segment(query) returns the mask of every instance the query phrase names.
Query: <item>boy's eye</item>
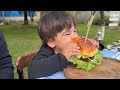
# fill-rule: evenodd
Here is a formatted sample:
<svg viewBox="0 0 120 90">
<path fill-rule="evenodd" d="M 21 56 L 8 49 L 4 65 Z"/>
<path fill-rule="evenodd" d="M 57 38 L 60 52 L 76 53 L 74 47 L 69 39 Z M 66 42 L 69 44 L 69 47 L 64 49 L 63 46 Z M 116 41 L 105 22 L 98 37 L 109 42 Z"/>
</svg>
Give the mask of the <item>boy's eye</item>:
<svg viewBox="0 0 120 90">
<path fill-rule="evenodd" d="M 76 29 L 73 31 L 76 32 Z"/>
<path fill-rule="evenodd" d="M 70 35 L 70 33 L 66 33 L 66 35 Z"/>
<path fill-rule="evenodd" d="M 76 31 L 77 30 L 73 31 L 76 32 Z"/>
</svg>

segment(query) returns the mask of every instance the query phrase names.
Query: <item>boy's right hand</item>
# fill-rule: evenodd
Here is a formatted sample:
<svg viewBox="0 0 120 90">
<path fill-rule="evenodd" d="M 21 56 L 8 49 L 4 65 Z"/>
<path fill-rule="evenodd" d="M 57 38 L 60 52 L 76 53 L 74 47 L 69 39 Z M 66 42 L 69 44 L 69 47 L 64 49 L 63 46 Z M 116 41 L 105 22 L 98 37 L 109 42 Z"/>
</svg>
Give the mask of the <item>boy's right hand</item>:
<svg viewBox="0 0 120 90">
<path fill-rule="evenodd" d="M 76 46 L 78 45 L 74 43 L 71 43 L 63 49 L 61 53 L 66 57 L 69 62 L 69 58 L 74 55 L 80 55 L 80 47 Z"/>
</svg>

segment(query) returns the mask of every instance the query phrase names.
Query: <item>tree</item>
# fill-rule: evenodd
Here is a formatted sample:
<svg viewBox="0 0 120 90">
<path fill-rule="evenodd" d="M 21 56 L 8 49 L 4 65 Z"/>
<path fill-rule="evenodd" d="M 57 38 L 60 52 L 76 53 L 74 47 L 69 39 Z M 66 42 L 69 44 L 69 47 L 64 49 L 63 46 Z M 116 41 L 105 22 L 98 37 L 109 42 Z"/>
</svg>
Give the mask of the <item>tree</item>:
<svg viewBox="0 0 120 90">
<path fill-rule="evenodd" d="M 28 11 L 23 11 L 24 15 L 24 25 L 27 25 L 28 23 L 27 12 Z"/>
<path fill-rule="evenodd" d="M 23 12 L 24 16 L 24 25 L 27 25 L 28 24 L 27 11 L 18 11 L 21 15 Z"/>
<path fill-rule="evenodd" d="M 105 19 L 104 16 L 105 18 L 104 11 L 100 11 L 101 23 L 100 24 L 101 26 L 105 26 Z"/>
<path fill-rule="evenodd" d="M 105 18 L 104 11 L 99 11 L 100 13 L 100 27 L 98 28 L 97 35 L 97 40 L 102 41 L 100 40 L 104 40 L 104 36 L 105 28 Z M 97 11 L 93 11 L 95 13 Z M 91 13 L 92 14 L 92 10 Z"/>
<path fill-rule="evenodd" d="M 100 11 L 100 15 L 101 19 L 100 24 L 101 36 L 101 40 L 104 40 L 105 26 L 105 18 L 104 11 Z"/>
<path fill-rule="evenodd" d="M 32 22 L 32 25 L 34 20 L 34 15 L 35 11 L 18 11 L 21 15 L 23 12 L 24 16 L 24 25 L 28 24 L 28 20 L 27 16 L 29 15 Z"/>
<path fill-rule="evenodd" d="M 31 19 L 32 23 L 33 26 L 34 16 L 35 11 L 28 11 L 28 13 Z"/>
<path fill-rule="evenodd" d="M 10 13 L 10 11 L 2 11 L 2 15 L 3 19 L 2 22 L 6 25 L 10 24 L 9 23 L 9 20 L 5 19 L 5 13 L 11 14 Z"/>
</svg>

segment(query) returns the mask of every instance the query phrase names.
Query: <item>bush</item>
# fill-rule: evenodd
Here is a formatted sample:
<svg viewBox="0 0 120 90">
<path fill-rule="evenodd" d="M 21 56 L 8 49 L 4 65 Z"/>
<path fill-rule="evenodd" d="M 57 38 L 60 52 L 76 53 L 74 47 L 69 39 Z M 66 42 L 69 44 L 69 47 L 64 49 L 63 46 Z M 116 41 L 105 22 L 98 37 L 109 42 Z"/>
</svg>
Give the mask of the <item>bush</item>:
<svg viewBox="0 0 120 90">
<path fill-rule="evenodd" d="M 100 25 L 100 17 L 96 17 L 96 19 L 95 17 L 92 24 L 95 25 Z"/>
<path fill-rule="evenodd" d="M 105 19 L 105 26 L 108 26 L 110 22 L 109 19 L 110 18 L 106 16 Z"/>
<path fill-rule="evenodd" d="M 96 17 L 95 19 L 94 17 L 93 24 L 94 25 L 100 25 L 101 19 L 100 17 Z M 105 16 L 104 20 L 105 18 L 105 26 L 108 26 L 110 22 L 109 19 L 109 17 Z"/>
<path fill-rule="evenodd" d="M 9 25 L 10 23 L 10 21 L 6 19 L 3 20 L 3 21 L 5 25 Z"/>
</svg>

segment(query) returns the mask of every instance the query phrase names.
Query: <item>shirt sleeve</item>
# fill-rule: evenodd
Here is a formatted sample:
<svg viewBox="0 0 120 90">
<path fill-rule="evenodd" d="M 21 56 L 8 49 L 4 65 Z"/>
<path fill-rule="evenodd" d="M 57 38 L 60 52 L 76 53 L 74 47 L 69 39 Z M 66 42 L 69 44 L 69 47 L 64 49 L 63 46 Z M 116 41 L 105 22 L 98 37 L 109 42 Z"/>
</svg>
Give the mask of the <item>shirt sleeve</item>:
<svg viewBox="0 0 120 90">
<path fill-rule="evenodd" d="M 44 77 L 51 75 L 57 72 L 57 71 L 61 71 L 62 70 L 66 67 L 68 66 L 68 62 L 66 58 L 63 54 L 60 53 L 56 54 L 55 53 L 51 55 L 50 55 L 49 51 L 47 51 L 43 50 L 45 51 L 37 55 L 38 56 L 34 58 L 32 63 L 28 66 L 28 77 L 29 79 L 33 79 L 37 78 Z"/>
<path fill-rule="evenodd" d="M 7 46 L 7 44 L 4 37 L 2 33 L 0 31 L 0 79 L 14 79 L 14 74 L 13 70 L 14 72 L 13 68 L 14 70 L 12 63 L 12 58 L 10 54 L 9 53 Z"/>
</svg>

